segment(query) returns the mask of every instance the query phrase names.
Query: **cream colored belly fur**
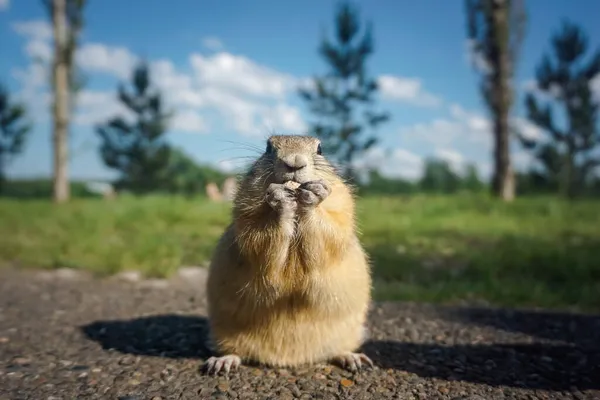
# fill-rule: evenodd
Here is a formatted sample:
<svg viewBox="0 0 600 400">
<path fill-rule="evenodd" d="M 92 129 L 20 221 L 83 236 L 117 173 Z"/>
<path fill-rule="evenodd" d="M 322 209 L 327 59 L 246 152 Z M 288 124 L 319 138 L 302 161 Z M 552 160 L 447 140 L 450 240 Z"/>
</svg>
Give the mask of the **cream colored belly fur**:
<svg viewBox="0 0 600 400">
<path fill-rule="evenodd" d="M 358 250 L 349 252 L 344 265 L 322 271 L 309 272 L 301 284 L 288 288 L 252 278 L 243 266 L 235 266 L 228 257 L 219 257 L 212 262 L 208 288 L 211 334 L 213 343 L 221 354 L 235 354 L 246 360 L 252 360 L 274 366 L 291 366 L 324 361 L 341 354 L 357 350 L 365 338 L 365 321 L 368 308 L 371 281 L 363 254 Z"/>
<path fill-rule="evenodd" d="M 325 361 L 337 355 L 356 350 L 360 345 L 363 338 L 363 328 L 362 319 L 359 315 L 335 321 L 325 320 L 317 322 L 313 321 L 298 321 L 291 318 L 281 318 L 265 326 L 254 326 L 234 334 L 223 334 L 219 336 L 218 344 L 224 354 L 235 354 L 246 360 L 250 359 L 273 366 L 292 366 Z"/>
</svg>

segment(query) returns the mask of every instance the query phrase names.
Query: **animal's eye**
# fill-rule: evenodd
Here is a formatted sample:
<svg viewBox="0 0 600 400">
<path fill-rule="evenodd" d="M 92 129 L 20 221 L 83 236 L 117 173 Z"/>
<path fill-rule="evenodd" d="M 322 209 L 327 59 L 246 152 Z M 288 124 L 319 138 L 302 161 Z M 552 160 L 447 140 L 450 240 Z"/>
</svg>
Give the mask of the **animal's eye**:
<svg viewBox="0 0 600 400">
<path fill-rule="evenodd" d="M 320 143 L 317 148 L 317 154 L 320 155 L 322 154 L 322 148 Z"/>
<path fill-rule="evenodd" d="M 271 142 L 269 140 L 267 143 L 266 149 L 266 153 L 271 154 L 273 151 L 273 147 Z"/>
</svg>

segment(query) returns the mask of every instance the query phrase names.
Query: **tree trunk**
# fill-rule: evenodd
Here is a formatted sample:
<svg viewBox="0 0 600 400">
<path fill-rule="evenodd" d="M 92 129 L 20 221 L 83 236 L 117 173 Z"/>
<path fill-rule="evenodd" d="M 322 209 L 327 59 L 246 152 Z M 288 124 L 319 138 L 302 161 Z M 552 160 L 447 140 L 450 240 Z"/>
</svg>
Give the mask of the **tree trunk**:
<svg viewBox="0 0 600 400">
<path fill-rule="evenodd" d="M 512 201 L 515 196 L 515 187 L 514 176 L 511 165 L 510 157 L 508 117 L 507 113 L 497 115 L 494 126 L 494 146 L 494 172 L 492 189 L 495 195 L 505 201 Z"/>
<path fill-rule="evenodd" d="M 512 100 L 512 92 L 510 84 L 511 78 L 511 64 L 509 48 L 509 4 L 504 1 L 495 0 L 492 6 L 493 43 L 495 59 L 494 68 L 492 75 L 494 115 L 494 169 L 492 187 L 494 195 L 505 201 L 513 201 L 515 194 L 515 182 L 510 160 L 510 134 L 509 117 Z"/>
<path fill-rule="evenodd" d="M 52 13 L 54 40 L 54 56 L 53 75 L 54 97 L 53 109 L 54 119 L 53 133 L 54 163 L 53 168 L 54 172 L 53 181 L 53 200 L 57 203 L 63 203 L 69 200 L 70 194 L 67 165 L 68 159 L 68 133 L 69 111 L 69 95 L 68 66 L 65 58 L 67 46 L 66 0 L 53 0 Z"/>
</svg>

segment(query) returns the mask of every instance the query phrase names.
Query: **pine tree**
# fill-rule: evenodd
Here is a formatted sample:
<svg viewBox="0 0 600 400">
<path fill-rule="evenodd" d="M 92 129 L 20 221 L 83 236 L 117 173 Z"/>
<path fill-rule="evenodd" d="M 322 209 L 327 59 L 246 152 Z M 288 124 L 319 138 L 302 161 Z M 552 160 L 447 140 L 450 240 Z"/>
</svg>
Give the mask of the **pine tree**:
<svg viewBox="0 0 600 400">
<path fill-rule="evenodd" d="M 526 16 L 523 5 L 524 0 L 465 0 L 468 36 L 472 45 L 473 57 L 481 75 L 480 88 L 481 94 L 493 119 L 494 151 L 494 167 L 492 181 L 492 190 L 495 195 L 506 201 L 511 201 L 515 194 L 515 183 L 510 157 L 510 111 L 513 104 L 513 91 L 511 83 L 513 77 L 518 54 L 523 39 L 526 22 Z"/>
<path fill-rule="evenodd" d="M 83 10 L 87 0 L 42 0 L 50 15 L 53 24 L 54 50 L 52 65 L 53 113 L 54 124 L 53 129 L 54 167 L 53 198 L 56 203 L 66 202 L 70 197 L 70 188 L 68 174 L 68 154 L 69 128 L 71 113 L 74 103 L 73 95 L 80 84 L 74 61 L 79 39 L 83 24 Z"/>
<path fill-rule="evenodd" d="M 464 176 L 462 180 L 462 186 L 465 190 L 473 192 L 478 192 L 482 190 L 485 186 L 483 182 L 481 181 L 476 165 L 472 164 L 468 164 L 466 167 L 466 171 Z"/>
<path fill-rule="evenodd" d="M 322 76 L 313 78 L 314 89 L 300 89 L 299 94 L 309 104 L 309 110 L 320 120 L 311 124 L 311 133 L 321 140 L 323 150 L 338 166 L 341 173 L 350 179 L 354 178 L 352 164 L 357 156 L 377 143 L 377 139 L 374 133 L 375 128 L 389 119 L 389 114 L 384 112 L 376 112 L 372 110 L 373 98 L 378 89 L 377 82 L 367 76 L 366 61 L 373 51 L 372 24 L 368 24 L 360 38 L 361 27 L 358 10 L 348 2 L 343 2 L 338 7 L 335 22 L 335 43 L 324 37 L 319 49 L 320 55 L 328 65 L 329 71 Z M 358 108 L 363 108 L 362 122 L 357 118 Z M 365 131 L 370 128 L 372 132 L 364 138 Z"/>
<path fill-rule="evenodd" d="M 460 188 L 461 178 L 452 169 L 449 163 L 445 160 L 433 158 L 429 158 L 425 160 L 423 171 L 423 174 L 419 182 L 419 185 L 422 190 L 426 192 L 441 193 L 454 193 Z"/>
<path fill-rule="evenodd" d="M 4 85 L 0 85 L 0 190 L 5 179 L 6 168 L 16 155 L 21 153 L 26 142 L 26 138 L 32 127 L 29 121 L 27 121 L 27 113 L 24 105 L 13 101 L 10 97 L 8 90 Z"/>
<path fill-rule="evenodd" d="M 165 111 L 161 94 L 151 88 L 150 70 L 145 62 L 141 62 L 135 68 L 132 75 L 132 81 L 133 91 L 129 93 L 121 83 L 118 88 L 118 96 L 123 105 L 135 116 L 133 121 L 128 121 L 124 116 L 115 116 L 105 123 L 97 126 L 96 131 L 102 141 L 100 149 L 101 158 L 107 166 L 120 172 L 120 177 L 116 184 L 117 188 L 124 189 L 141 194 L 164 188 L 167 184 L 166 170 L 169 163 L 171 149 L 164 139 L 172 113 Z"/>
<path fill-rule="evenodd" d="M 560 193 L 566 197 L 572 197 L 579 194 L 589 180 L 594 169 L 600 164 L 600 159 L 592 153 L 600 144 L 600 132 L 598 128 L 598 114 L 599 104 L 594 98 L 591 86 L 592 80 L 600 76 L 600 47 L 586 63 L 584 59 L 588 48 L 588 38 L 581 28 L 568 21 L 564 21 L 560 29 L 551 39 L 554 61 L 548 53 L 544 54 L 536 70 L 537 87 L 543 94 L 528 93 L 525 99 L 528 119 L 542 130 L 544 137 L 537 139 L 526 138 L 519 136 L 524 147 L 532 152 L 544 169 L 543 173 L 546 180 L 559 189 Z M 568 122 L 561 130 L 554 117 L 555 108 L 563 108 Z"/>
</svg>

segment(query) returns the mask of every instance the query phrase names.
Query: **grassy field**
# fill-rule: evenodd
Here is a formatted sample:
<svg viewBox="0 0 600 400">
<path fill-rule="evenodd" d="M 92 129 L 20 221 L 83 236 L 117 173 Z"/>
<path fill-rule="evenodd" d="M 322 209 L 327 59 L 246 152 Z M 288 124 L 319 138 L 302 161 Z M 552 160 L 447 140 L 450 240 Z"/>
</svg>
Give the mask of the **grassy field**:
<svg viewBox="0 0 600 400">
<path fill-rule="evenodd" d="M 358 203 L 361 238 L 372 259 L 375 282 L 375 298 L 382 299 L 451 302 L 462 300 L 481 300 L 498 305 L 600 310 L 600 203 L 589 201 L 567 204 L 551 198 L 521 199 L 510 205 L 498 203 L 484 196 L 461 196 L 445 197 L 415 196 L 410 198 L 363 198 Z M 103 275 L 129 269 L 141 270 L 148 276 L 166 276 L 182 265 L 206 264 L 219 235 L 229 220 L 229 205 L 182 198 L 149 197 L 144 199 L 123 198 L 113 202 L 83 198 L 60 208 L 43 201 L 0 200 L 0 262 L 22 266 L 50 268 L 63 267 L 84 268 Z"/>
</svg>

